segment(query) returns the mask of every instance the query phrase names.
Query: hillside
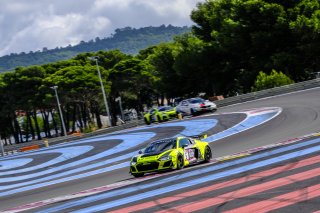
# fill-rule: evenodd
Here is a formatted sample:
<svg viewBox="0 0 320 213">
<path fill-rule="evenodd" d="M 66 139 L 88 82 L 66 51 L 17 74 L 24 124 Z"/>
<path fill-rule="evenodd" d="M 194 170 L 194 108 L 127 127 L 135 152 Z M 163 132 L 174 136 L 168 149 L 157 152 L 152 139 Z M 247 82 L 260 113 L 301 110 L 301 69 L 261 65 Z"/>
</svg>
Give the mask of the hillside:
<svg viewBox="0 0 320 213">
<path fill-rule="evenodd" d="M 93 52 L 101 50 L 107 50 L 118 49 L 123 52 L 129 54 L 135 54 L 149 46 L 155 45 L 164 42 L 172 41 L 173 37 L 190 31 L 190 27 L 177 27 L 170 25 L 166 26 L 162 25 L 158 27 L 146 27 L 137 29 L 129 27 L 120 29 L 116 29 L 114 34 L 109 37 L 103 38 L 98 37 L 92 40 L 86 42 L 82 41 L 77 45 L 51 49 L 49 50 L 45 48 L 41 51 L 25 53 L 23 52 L 18 54 L 16 53 L 0 57 L 0 72 L 12 70 L 19 66 L 38 65 L 68 59 L 80 53 L 87 52 Z"/>
</svg>

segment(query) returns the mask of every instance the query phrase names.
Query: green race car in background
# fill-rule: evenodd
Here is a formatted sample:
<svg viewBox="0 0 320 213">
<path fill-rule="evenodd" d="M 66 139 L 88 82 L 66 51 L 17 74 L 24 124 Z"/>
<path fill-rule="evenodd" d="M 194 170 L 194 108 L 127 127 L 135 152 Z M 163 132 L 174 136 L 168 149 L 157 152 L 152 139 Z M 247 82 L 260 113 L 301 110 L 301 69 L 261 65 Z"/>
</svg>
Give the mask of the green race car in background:
<svg viewBox="0 0 320 213">
<path fill-rule="evenodd" d="M 208 143 L 194 138 L 196 137 L 183 137 L 179 137 L 171 138 L 155 141 L 149 144 L 144 150 L 139 152 L 140 154 L 135 156 L 131 159 L 130 168 L 130 173 L 136 177 L 142 177 L 145 173 L 154 172 L 171 169 L 181 169 L 185 166 L 201 162 L 209 162 L 212 157 L 212 153 Z"/>
<path fill-rule="evenodd" d="M 178 117 L 178 115 L 175 107 L 167 106 L 160 106 L 162 107 L 154 108 L 153 108 L 146 113 L 144 115 L 144 120 L 146 124 L 150 124 L 153 122 L 161 122 L 169 120 L 169 119 Z"/>
</svg>

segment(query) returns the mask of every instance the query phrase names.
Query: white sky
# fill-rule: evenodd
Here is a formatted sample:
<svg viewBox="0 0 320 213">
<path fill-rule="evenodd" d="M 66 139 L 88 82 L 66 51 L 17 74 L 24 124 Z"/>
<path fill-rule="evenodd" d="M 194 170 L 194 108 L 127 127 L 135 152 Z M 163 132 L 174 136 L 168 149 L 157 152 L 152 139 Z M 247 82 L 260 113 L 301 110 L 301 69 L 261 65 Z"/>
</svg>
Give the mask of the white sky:
<svg viewBox="0 0 320 213">
<path fill-rule="evenodd" d="M 205 0 L 0 0 L 0 56 L 8 54 L 41 50 L 45 47 L 52 49 L 56 47 L 63 47 L 69 44 L 73 45 L 77 44 L 81 41 L 86 41 L 100 37 L 100 38 L 109 37 L 118 28 L 128 27 L 138 28 L 142 27 L 166 25 L 170 24 L 174 26 L 190 26 L 193 24 L 190 18 L 191 11 L 196 8 L 196 4 Z"/>
</svg>

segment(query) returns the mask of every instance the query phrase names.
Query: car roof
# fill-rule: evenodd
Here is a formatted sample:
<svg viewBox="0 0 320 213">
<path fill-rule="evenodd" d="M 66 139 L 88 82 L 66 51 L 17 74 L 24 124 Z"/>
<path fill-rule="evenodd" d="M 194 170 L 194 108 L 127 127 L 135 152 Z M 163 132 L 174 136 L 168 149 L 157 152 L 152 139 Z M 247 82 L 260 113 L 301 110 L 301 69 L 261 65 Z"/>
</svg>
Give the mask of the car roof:
<svg viewBox="0 0 320 213">
<path fill-rule="evenodd" d="M 201 99 L 205 100 L 204 99 L 200 97 L 196 97 L 194 98 L 184 99 L 187 101 L 197 100 Z"/>
<path fill-rule="evenodd" d="M 166 138 L 158 140 L 153 141 L 149 144 L 158 143 L 165 143 L 175 141 L 179 138 L 181 138 L 181 136 L 178 137 Z"/>
</svg>

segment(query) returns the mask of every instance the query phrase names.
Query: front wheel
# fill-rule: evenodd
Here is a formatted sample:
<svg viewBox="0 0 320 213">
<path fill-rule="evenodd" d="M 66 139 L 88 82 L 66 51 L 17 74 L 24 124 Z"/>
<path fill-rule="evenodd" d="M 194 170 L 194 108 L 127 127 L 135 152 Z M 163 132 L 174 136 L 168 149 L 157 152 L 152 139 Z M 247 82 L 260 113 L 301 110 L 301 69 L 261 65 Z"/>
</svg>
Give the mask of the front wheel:
<svg viewBox="0 0 320 213">
<path fill-rule="evenodd" d="M 204 154 L 204 161 L 205 163 L 210 162 L 211 157 L 212 159 L 212 155 L 211 148 L 208 146 L 206 146 Z"/>
<path fill-rule="evenodd" d="M 184 166 L 184 161 L 182 156 L 180 154 L 177 158 L 177 170 L 179 170 L 183 168 Z"/>
<path fill-rule="evenodd" d="M 211 111 L 211 113 L 213 113 L 217 111 L 217 109 L 213 109 L 209 111 Z"/>
</svg>

